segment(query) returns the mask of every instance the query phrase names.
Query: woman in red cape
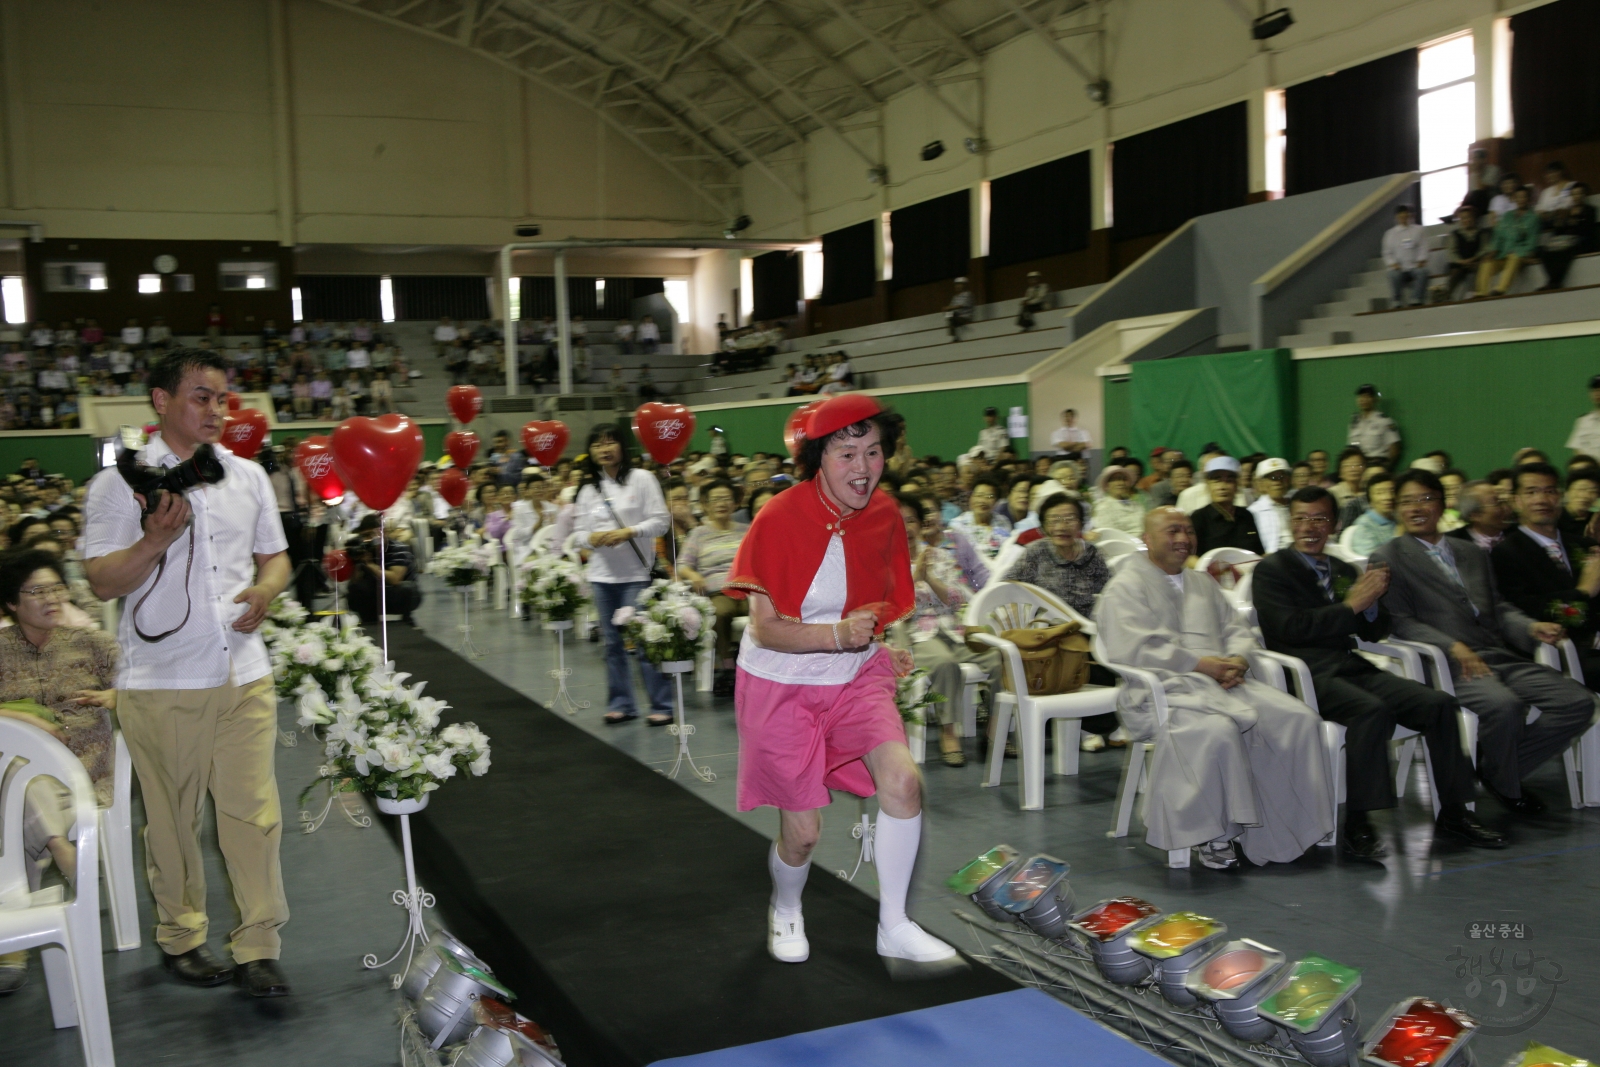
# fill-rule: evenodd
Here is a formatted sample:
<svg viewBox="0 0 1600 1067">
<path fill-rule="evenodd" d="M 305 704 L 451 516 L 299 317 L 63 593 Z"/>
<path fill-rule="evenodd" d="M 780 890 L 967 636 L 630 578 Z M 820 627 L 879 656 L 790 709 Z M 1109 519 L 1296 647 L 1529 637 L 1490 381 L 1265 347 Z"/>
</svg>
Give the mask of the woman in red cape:
<svg viewBox="0 0 1600 1067">
<path fill-rule="evenodd" d="M 921 834 L 921 783 L 895 702 L 896 681 L 912 669 L 911 655 L 880 643 L 884 629 L 912 612 L 914 597 L 904 525 L 894 500 L 877 492 L 887 454 L 894 451 L 899 426 L 870 396 L 848 393 L 828 400 L 810 415 L 797 439 L 799 485 L 773 498 L 761 511 L 739 549 L 724 591 L 731 597 L 749 597 L 749 622 L 738 655 L 735 700 L 740 746 L 737 807 L 742 811 L 769 804 L 780 809 L 780 835 L 768 857 L 773 883 L 768 935 L 769 952 L 781 962 L 800 963 L 810 956 L 800 904 L 830 787 L 880 799 L 873 849 L 881 887 L 877 949 L 881 956 L 929 963 L 953 959 L 956 950 L 923 930 L 906 915 L 906 900 Z"/>
</svg>

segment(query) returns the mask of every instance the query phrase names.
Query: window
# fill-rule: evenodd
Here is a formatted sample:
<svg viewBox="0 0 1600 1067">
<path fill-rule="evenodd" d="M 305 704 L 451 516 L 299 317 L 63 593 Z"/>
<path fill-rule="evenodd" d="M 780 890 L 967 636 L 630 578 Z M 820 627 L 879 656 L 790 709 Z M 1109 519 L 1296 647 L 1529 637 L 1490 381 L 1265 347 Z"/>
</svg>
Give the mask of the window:
<svg viewBox="0 0 1600 1067">
<path fill-rule="evenodd" d="M 1284 90 L 1268 90 L 1265 99 L 1265 187 L 1269 194 L 1283 195 L 1285 187 L 1286 115 L 1286 99 Z"/>
<path fill-rule="evenodd" d="M 595 299 L 597 305 L 603 306 L 605 297 L 606 287 L 606 281 L 603 277 L 594 279 L 595 293 Z"/>
<path fill-rule="evenodd" d="M 291 288 L 291 308 L 292 320 L 296 322 L 303 322 L 304 319 L 303 308 L 302 292 L 300 287 L 296 286 Z"/>
<path fill-rule="evenodd" d="M 176 292 L 194 292 L 194 274 L 173 274 L 169 276 L 171 281 L 170 290 Z"/>
<path fill-rule="evenodd" d="M 396 322 L 394 293 L 392 278 L 384 275 L 380 280 L 379 287 L 380 315 L 383 322 Z M 513 286 L 513 297 L 514 305 L 519 295 L 519 287 Z M 513 322 L 517 318 L 514 307 Z M 296 310 L 296 319 L 300 317 Z"/>
<path fill-rule="evenodd" d="M 220 287 L 224 291 L 247 290 L 274 290 L 278 288 L 276 263 L 271 261 L 223 261 L 218 264 Z"/>
<path fill-rule="evenodd" d="M 10 324 L 25 324 L 29 321 L 26 305 L 26 291 L 23 277 L 17 276 L 7 276 L 0 280 L 0 301 L 3 301 L 5 321 Z"/>
<path fill-rule="evenodd" d="M 891 230 L 891 212 L 882 212 L 880 225 L 882 252 L 882 264 L 881 279 L 887 281 L 893 279 L 893 256 L 894 248 Z"/>
<path fill-rule="evenodd" d="M 747 256 L 740 259 L 740 274 L 738 318 L 735 325 L 749 324 L 754 311 L 754 274 L 753 259 Z"/>
<path fill-rule="evenodd" d="M 87 261 L 73 262 L 51 261 L 44 264 L 45 291 L 53 292 L 105 291 L 108 287 L 106 265 L 103 261 Z"/>
<path fill-rule="evenodd" d="M 522 278 L 512 278 L 509 288 L 509 319 L 512 323 L 521 321 L 523 316 L 522 299 Z"/>
<path fill-rule="evenodd" d="M 162 276 L 158 274 L 139 274 L 138 279 L 138 293 L 143 294 L 159 294 L 162 290 Z"/>
<path fill-rule="evenodd" d="M 667 279 L 664 283 L 664 297 L 672 308 L 680 324 L 687 326 L 691 323 L 691 313 L 688 279 Z M 747 265 L 752 261 L 745 258 L 742 263 Z"/>
<path fill-rule="evenodd" d="M 1419 168 L 1422 173 L 1422 221 L 1431 222 L 1453 212 L 1468 192 L 1467 156 L 1476 136 L 1475 54 L 1472 34 L 1464 33 L 1421 47 L 1418 51 L 1418 90 Z"/>
<path fill-rule="evenodd" d="M 820 244 L 802 248 L 803 298 L 807 300 L 819 299 L 822 293 L 824 272 L 824 258 Z"/>
</svg>

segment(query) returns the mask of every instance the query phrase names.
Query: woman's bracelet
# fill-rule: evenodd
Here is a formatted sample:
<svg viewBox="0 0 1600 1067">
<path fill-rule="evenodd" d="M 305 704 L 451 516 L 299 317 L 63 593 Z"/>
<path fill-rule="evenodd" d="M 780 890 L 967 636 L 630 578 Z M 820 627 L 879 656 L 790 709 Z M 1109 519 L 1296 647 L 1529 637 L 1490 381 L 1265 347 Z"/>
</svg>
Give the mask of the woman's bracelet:
<svg viewBox="0 0 1600 1067">
<path fill-rule="evenodd" d="M 843 651 L 837 628 L 838 623 L 830 624 L 830 632 L 832 633 L 836 651 Z"/>
</svg>

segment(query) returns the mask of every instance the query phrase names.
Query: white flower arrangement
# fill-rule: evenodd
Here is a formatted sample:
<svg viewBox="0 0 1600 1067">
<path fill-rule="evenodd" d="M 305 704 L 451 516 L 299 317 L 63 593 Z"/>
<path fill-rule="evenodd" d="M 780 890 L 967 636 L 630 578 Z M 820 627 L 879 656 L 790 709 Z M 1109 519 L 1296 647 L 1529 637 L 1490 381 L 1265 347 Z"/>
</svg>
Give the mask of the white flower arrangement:
<svg viewBox="0 0 1600 1067">
<path fill-rule="evenodd" d="M 422 695 L 426 682 L 405 686 L 408 674 L 374 670 L 358 682 L 347 676 L 341 677 L 332 700 L 318 690 L 309 690 L 299 698 L 299 725 L 324 729 L 326 763 L 319 770 L 319 780 L 306 788 L 301 801 L 323 780 L 336 792 L 362 792 L 377 797 L 400 800 L 419 799 L 459 772 L 481 777 L 491 767 L 488 738 L 472 722 L 440 725 L 442 713 L 450 707 L 445 702 Z"/>
<path fill-rule="evenodd" d="M 519 568 L 523 574 L 522 603 L 549 622 L 574 619 L 587 602 L 588 598 L 582 571 L 578 564 L 564 557 L 551 555 L 536 555 L 528 558 Z"/>
<path fill-rule="evenodd" d="M 441 549 L 432 555 L 427 568 L 428 573 L 445 578 L 448 585 L 455 587 L 468 587 L 479 581 L 486 580 L 495 558 L 495 545 L 473 537 L 455 546 Z"/>
<path fill-rule="evenodd" d="M 926 725 L 927 721 L 926 709 L 946 699 L 943 694 L 936 693 L 931 688 L 925 689 L 920 696 L 914 694 L 919 682 L 928 677 L 929 673 L 926 669 L 918 668 L 906 676 L 897 680 L 896 691 L 896 706 L 904 723 L 918 725 Z"/>
<path fill-rule="evenodd" d="M 296 630 L 307 624 L 310 618 L 310 612 L 297 601 L 286 594 L 281 594 L 269 603 L 267 614 L 258 630 L 269 644 L 279 632 Z"/>
<path fill-rule="evenodd" d="M 636 606 L 619 608 L 613 615 L 613 624 L 627 632 L 649 661 L 655 664 L 691 660 L 715 644 L 714 609 L 709 598 L 694 594 L 688 583 L 658 580 L 638 596 Z"/>
<path fill-rule="evenodd" d="M 384 664 L 382 650 L 357 627 L 347 625 L 342 629 L 329 619 L 301 626 L 278 625 L 266 636 L 278 697 L 285 700 L 297 700 L 314 691 L 331 700 L 338 691 L 341 679 L 347 678 L 358 684 Z"/>
</svg>

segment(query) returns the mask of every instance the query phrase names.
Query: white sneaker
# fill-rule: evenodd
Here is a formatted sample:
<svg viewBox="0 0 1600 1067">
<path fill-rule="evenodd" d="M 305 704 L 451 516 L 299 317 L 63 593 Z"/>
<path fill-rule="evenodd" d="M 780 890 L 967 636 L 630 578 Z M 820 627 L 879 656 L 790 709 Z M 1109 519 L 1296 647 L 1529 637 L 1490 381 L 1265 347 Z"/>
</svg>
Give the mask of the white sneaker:
<svg viewBox="0 0 1600 1067">
<path fill-rule="evenodd" d="M 1103 750 L 1106 746 L 1106 740 L 1102 735 L 1084 732 L 1080 739 L 1080 750 L 1084 752 L 1097 752 Z"/>
<path fill-rule="evenodd" d="M 806 937 L 803 916 L 797 911 L 792 919 L 779 919 L 775 909 L 769 907 L 769 952 L 777 961 L 787 963 L 801 963 L 809 959 L 809 943 Z"/>
<path fill-rule="evenodd" d="M 1203 865 L 1209 868 L 1219 870 L 1233 870 L 1241 867 L 1235 844 L 1232 840 L 1217 842 L 1209 842 L 1198 847 L 1198 855 Z"/>
<path fill-rule="evenodd" d="M 877 932 L 877 949 L 878 955 L 920 962 L 938 962 L 956 957 L 957 951 L 951 946 L 925 932 L 915 923 L 908 920 L 887 931 L 880 925 Z"/>
</svg>

